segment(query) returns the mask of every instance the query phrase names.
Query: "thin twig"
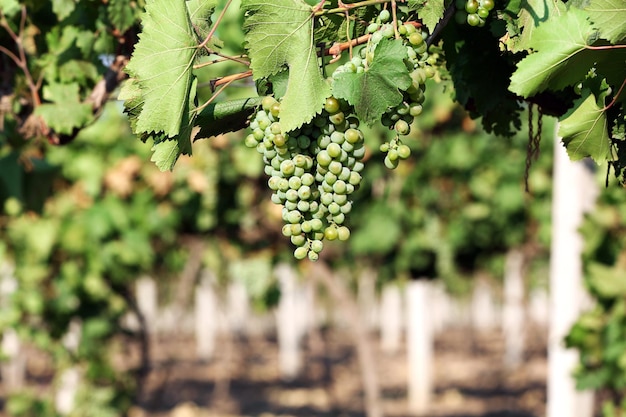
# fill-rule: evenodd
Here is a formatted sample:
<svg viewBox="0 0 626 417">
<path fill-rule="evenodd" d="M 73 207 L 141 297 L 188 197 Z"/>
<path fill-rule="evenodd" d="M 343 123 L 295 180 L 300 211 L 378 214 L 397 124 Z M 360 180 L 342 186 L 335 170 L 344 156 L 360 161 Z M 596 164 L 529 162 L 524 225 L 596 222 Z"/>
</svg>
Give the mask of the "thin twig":
<svg viewBox="0 0 626 417">
<path fill-rule="evenodd" d="M 397 13 L 396 9 L 397 7 L 396 0 L 391 0 L 392 18 L 393 27 L 394 31 L 395 39 L 400 39 L 400 34 L 398 30 L 397 17 Z"/>
<path fill-rule="evenodd" d="M 626 79 L 624 79 L 619 89 L 615 95 L 612 101 L 602 109 L 605 111 L 609 109 L 614 105 L 621 94 L 626 84 Z"/>
<path fill-rule="evenodd" d="M 238 58 L 246 57 L 244 55 L 240 55 L 236 57 L 225 56 L 219 53 L 214 52 L 209 50 L 210 53 L 219 56 L 219 58 L 216 58 L 210 61 L 194 65 L 192 69 L 199 69 L 211 65 L 227 61 L 232 61 L 240 63 L 248 66 L 251 64 L 247 61 Z"/>
<path fill-rule="evenodd" d="M 200 48 L 204 48 L 208 43 L 214 34 L 216 30 L 219 25 L 232 1 L 233 0 L 228 0 L 217 19 L 214 24 L 209 33 L 205 39 L 199 46 Z"/>
<path fill-rule="evenodd" d="M 206 107 L 218 97 L 224 90 L 227 87 L 232 83 L 240 79 L 246 78 L 252 75 L 252 71 L 250 70 L 243 73 L 235 74 L 219 79 L 211 85 L 214 87 L 220 85 L 221 85 L 220 89 L 214 92 L 210 99 L 194 110 L 198 113 L 202 111 Z"/>
<path fill-rule="evenodd" d="M 333 9 L 321 10 L 313 12 L 315 16 L 321 16 L 327 14 L 334 14 L 343 13 L 349 9 L 368 6 L 378 4 L 388 3 L 392 0 L 365 0 L 360 2 L 348 4 L 344 4 L 344 5 Z"/>
</svg>

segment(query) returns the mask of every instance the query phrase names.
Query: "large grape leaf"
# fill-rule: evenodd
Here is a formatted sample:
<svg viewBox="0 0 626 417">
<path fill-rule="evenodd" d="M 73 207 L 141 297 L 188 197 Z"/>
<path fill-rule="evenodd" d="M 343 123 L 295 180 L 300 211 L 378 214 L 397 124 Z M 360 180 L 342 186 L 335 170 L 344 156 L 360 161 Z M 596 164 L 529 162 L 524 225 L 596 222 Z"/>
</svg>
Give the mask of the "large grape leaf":
<svg viewBox="0 0 626 417">
<path fill-rule="evenodd" d="M 566 8 L 565 4 L 559 1 L 543 0 L 524 0 L 520 2 L 520 9 L 517 21 L 518 27 L 522 28 L 520 33 L 511 43 L 511 52 L 518 52 L 530 49 L 530 43 L 534 30 L 538 27 L 540 23 L 548 19 L 549 16 L 557 16 L 565 12 Z"/>
<path fill-rule="evenodd" d="M 411 84 L 411 80 L 404 62 L 406 55 L 406 48 L 400 40 L 394 40 L 382 39 L 376 47 L 373 61 L 367 70 L 361 73 L 341 73 L 334 79 L 332 87 L 335 96 L 346 100 L 355 107 L 355 111 L 360 118 L 370 125 L 377 121 L 388 108 L 397 106 L 402 100 L 402 95 L 399 89 L 406 90 Z"/>
<path fill-rule="evenodd" d="M 217 0 L 188 0 L 186 1 L 191 23 L 202 38 L 206 37 L 210 31 L 211 23 L 210 18 L 217 4 Z"/>
<path fill-rule="evenodd" d="M 598 164 L 605 161 L 609 155 L 611 141 L 608 134 L 606 111 L 598 102 L 596 98 L 589 90 L 585 90 L 585 95 L 575 103 L 573 108 L 560 119 L 559 134 L 563 139 L 563 142 L 566 146 L 569 157 L 573 160 L 579 160 L 585 157 L 592 157 Z"/>
<path fill-rule="evenodd" d="M 191 88 L 191 93 L 182 118 L 181 128 L 179 134 L 172 137 L 168 137 L 162 133 L 153 136 L 154 144 L 152 148 L 153 154 L 151 160 L 162 171 L 169 171 L 173 170 L 175 164 L 181 154 L 191 155 L 192 151 L 192 133 L 197 116 L 195 98 L 197 83 L 197 79 L 194 79 Z"/>
<path fill-rule="evenodd" d="M 137 80 L 143 99 L 141 110 L 138 114 L 134 133 L 162 132 L 169 137 L 177 136 L 181 129 L 183 118 L 187 108 L 193 79 L 192 66 L 197 49 L 197 43 L 191 25 L 186 4 L 182 1 L 158 0 L 149 0 L 146 5 L 146 11 L 142 18 L 143 28 L 130 61 L 126 67 L 126 72 Z"/>
<path fill-rule="evenodd" d="M 313 40 L 313 19 L 312 8 L 301 0 L 242 0 L 242 7 L 246 12 L 244 27 L 246 44 L 250 57 L 254 80 L 265 78 L 282 71 L 287 66 L 289 70 L 287 89 L 282 99 L 280 120 L 282 128 L 286 131 L 292 130 L 311 120 L 322 109 L 324 101 L 330 94 L 330 87 L 323 77 L 318 64 L 317 54 Z"/>
<path fill-rule="evenodd" d="M 626 39 L 626 1 L 622 0 L 591 0 L 589 4 L 584 8 L 589 15 L 591 20 L 599 30 L 601 37 L 610 41 L 614 44 L 625 39 Z"/>
<path fill-rule="evenodd" d="M 445 9 L 444 0 L 409 0 L 408 2 L 409 8 L 416 11 L 423 24 L 427 27 L 431 34 L 439 21 L 440 21 L 444 14 Z"/>
<path fill-rule="evenodd" d="M 518 63 L 517 70 L 512 74 L 510 87 L 511 91 L 524 97 L 528 97 L 543 91 L 548 88 L 559 90 L 583 79 L 594 59 L 593 54 L 587 47 L 595 39 L 596 31 L 588 20 L 587 14 L 580 9 L 570 8 L 567 12 L 557 16 L 552 16 L 540 24 L 534 31 L 528 46 L 535 51 Z"/>
</svg>

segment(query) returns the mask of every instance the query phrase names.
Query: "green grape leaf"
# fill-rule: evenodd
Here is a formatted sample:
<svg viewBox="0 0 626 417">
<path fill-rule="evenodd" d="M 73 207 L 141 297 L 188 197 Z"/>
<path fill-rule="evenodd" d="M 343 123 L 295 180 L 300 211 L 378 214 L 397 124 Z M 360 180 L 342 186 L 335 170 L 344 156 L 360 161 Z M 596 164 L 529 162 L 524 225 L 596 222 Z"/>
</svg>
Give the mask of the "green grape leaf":
<svg viewBox="0 0 626 417">
<path fill-rule="evenodd" d="M 415 10 L 418 14 L 423 23 L 428 29 L 432 33 L 436 25 L 440 21 L 444 14 L 445 9 L 444 0 L 409 0 L 408 4 L 410 9 Z"/>
<path fill-rule="evenodd" d="M 14 16 L 20 9 L 20 5 L 18 1 L 16 0 L 0 0 L 0 11 L 5 17 L 10 18 Z"/>
<path fill-rule="evenodd" d="M 573 160 L 579 160 L 585 157 L 591 157 L 599 164 L 605 161 L 609 155 L 611 141 L 608 134 L 607 123 L 606 110 L 597 103 L 596 97 L 587 90 L 585 91 L 587 95 L 576 101 L 573 108 L 560 119 L 559 135 L 563 138 L 563 142 L 566 146 L 569 157 Z"/>
<path fill-rule="evenodd" d="M 122 33 L 126 32 L 126 30 L 132 26 L 135 20 L 134 17 L 134 11 L 131 5 L 131 0 L 110 0 L 107 9 L 108 18 L 115 27 Z"/>
<path fill-rule="evenodd" d="M 191 22 L 193 26 L 198 32 L 201 38 L 206 38 L 210 32 L 211 22 L 211 17 L 217 5 L 217 0 L 187 0 L 187 6 Z"/>
<path fill-rule="evenodd" d="M 71 14 L 74 10 L 77 4 L 77 0 L 52 0 L 52 8 L 54 13 L 56 14 L 59 21 L 63 20 Z"/>
<path fill-rule="evenodd" d="M 596 32 L 589 21 L 585 12 L 575 8 L 570 8 L 567 12 L 559 16 L 553 16 L 539 25 L 533 32 L 529 45 L 535 52 L 530 54 L 517 64 L 517 69 L 511 77 L 510 91 L 527 98 L 548 88 L 558 90 L 575 83 L 584 78 L 589 68 L 589 63 L 594 61 L 593 56 L 588 55 L 593 52 L 586 49 Z"/>
<path fill-rule="evenodd" d="M 54 131 L 61 134 L 72 134 L 73 130 L 83 126 L 93 120 L 92 108 L 90 104 L 82 103 L 79 98 L 79 87 L 77 83 L 70 84 L 51 84 L 43 88 L 43 98 L 51 103 L 42 104 L 36 108 L 35 113 L 41 116 Z"/>
<path fill-rule="evenodd" d="M 592 263 L 588 266 L 590 279 L 589 277 L 588 281 L 593 290 L 598 293 L 601 297 L 614 298 L 619 298 L 626 295 L 626 281 L 623 270 L 616 266 L 611 267 L 598 263 Z"/>
<path fill-rule="evenodd" d="M 125 70 L 132 77 L 137 79 L 143 100 L 143 104 L 135 124 L 135 133 L 163 132 L 169 137 L 177 136 L 184 125 L 183 120 L 187 107 L 193 79 L 192 66 L 197 49 L 197 43 L 191 25 L 185 3 L 180 1 L 152 0 L 147 3 L 143 19 L 143 30 L 132 56 Z"/>
<path fill-rule="evenodd" d="M 530 49 L 530 41 L 535 30 L 541 22 L 547 20 L 549 16 L 557 16 L 566 12 L 566 7 L 564 3 L 545 0 L 522 0 L 517 22 L 518 26 L 522 28 L 521 34 L 512 40 L 510 50 L 513 52 L 518 52 Z"/>
<path fill-rule="evenodd" d="M 333 81 L 332 87 L 335 97 L 347 100 L 354 107 L 358 117 L 370 125 L 377 121 L 388 108 L 397 106 L 402 100 L 402 95 L 399 89 L 406 90 L 412 82 L 404 61 L 406 57 L 406 47 L 398 40 L 382 39 L 376 47 L 374 57 L 371 64 L 367 70 L 361 73 L 352 73 L 346 72 L 337 75 Z"/>
<path fill-rule="evenodd" d="M 253 113 L 255 108 L 261 104 L 262 98 L 260 97 L 239 99 L 216 103 L 212 103 L 202 110 L 196 120 L 196 124 L 200 126 L 200 129 L 195 138 L 207 138 L 224 133 L 235 131 L 242 129 L 247 125 L 248 117 Z"/>
<path fill-rule="evenodd" d="M 618 42 L 623 41 L 626 37 L 626 2 L 623 0 L 591 0 L 588 5 L 584 8 L 589 15 L 595 27 L 599 29 L 601 37 L 608 40 L 614 44 Z"/>
<path fill-rule="evenodd" d="M 244 27 L 246 44 L 250 58 L 254 81 L 268 77 L 281 71 L 287 66 L 289 73 L 287 88 L 281 102 L 280 123 L 285 132 L 293 130 L 310 121 L 322 109 L 325 99 L 330 96 L 330 87 L 322 75 L 313 41 L 313 19 L 312 8 L 301 0 L 242 0 L 242 7 L 246 13 Z"/>
<path fill-rule="evenodd" d="M 155 139 L 155 143 L 151 149 L 153 153 L 151 160 L 161 171 L 171 171 L 173 168 L 181 153 L 177 140 L 161 140 Z"/>
<path fill-rule="evenodd" d="M 175 164 L 181 154 L 192 155 L 192 142 L 193 130 L 197 116 L 195 101 L 197 83 L 197 79 L 194 79 L 191 88 L 191 92 L 183 117 L 179 134 L 172 137 L 168 137 L 162 133 L 153 136 L 154 144 L 152 148 L 153 154 L 151 160 L 162 171 L 169 171 L 173 170 Z"/>
</svg>

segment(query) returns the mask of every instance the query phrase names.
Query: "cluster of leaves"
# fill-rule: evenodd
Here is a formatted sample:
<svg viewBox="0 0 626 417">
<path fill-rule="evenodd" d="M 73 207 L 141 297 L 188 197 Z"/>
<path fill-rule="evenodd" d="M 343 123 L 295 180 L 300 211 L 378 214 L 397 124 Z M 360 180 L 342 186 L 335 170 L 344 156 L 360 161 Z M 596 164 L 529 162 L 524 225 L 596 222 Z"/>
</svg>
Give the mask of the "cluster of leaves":
<svg viewBox="0 0 626 417">
<path fill-rule="evenodd" d="M 142 8 L 143 1 L 119 0 L 95 3 L 87 0 L 50 2 L 3 0 L 0 4 L 0 44 L 2 83 L 0 87 L 0 96 L 8 105 L 0 106 L 0 116 L 3 140 L 8 140 L 17 146 L 25 139 L 45 137 L 52 143 L 59 144 L 71 141 L 81 129 L 93 122 L 121 78 L 120 70 L 130 54 Z"/>
<path fill-rule="evenodd" d="M 384 155 L 374 150 L 368 163 L 362 190 L 357 193 L 352 220 L 357 226 L 348 243 L 350 251 L 343 256 L 354 257 L 354 264 L 373 262 L 384 280 L 404 276 L 441 278 L 452 292 L 462 292 L 471 286 L 471 278 L 478 272 L 485 272 L 498 279 L 502 276 L 503 256 L 511 248 L 522 248 L 538 262 L 545 262 L 549 245 L 551 174 L 551 145 L 547 140 L 542 146 L 542 156 L 534 163 L 529 181 L 532 197 L 525 195 L 523 177 L 526 152 L 521 148 L 527 140 L 525 130 L 510 139 L 499 139 L 476 126 L 458 104 L 454 104 L 441 87 L 433 83 L 427 87 L 431 94 L 425 103 L 425 114 L 416 121 L 414 137 L 404 142 L 410 144 L 414 156 L 392 171 L 386 170 L 381 162 Z M 374 143 L 385 131 L 379 131 L 369 135 Z"/>
<path fill-rule="evenodd" d="M 160 172 L 154 165 L 141 162 L 149 154 L 140 143 L 133 139 L 118 105 L 109 105 L 105 110 L 99 122 L 81 132 L 71 146 L 50 148 L 44 158 L 2 148 L 3 153 L 8 152 L 0 164 L 0 184 L 7 194 L 1 196 L 5 214 L 0 217 L 0 265 L 14 264 L 15 290 L 4 303 L 0 331 L 13 327 L 25 344 L 35 347 L 51 359 L 56 378 L 66 367 L 75 366 L 82 372 L 81 386 L 76 401 L 76 415 L 117 415 L 129 407 L 137 387 L 132 373 L 114 368 L 115 358 L 129 341 L 136 343 L 141 336 L 123 325 L 123 316 L 136 311 L 132 285 L 141 274 L 150 273 L 166 276 L 180 269 L 188 255 L 182 248 L 185 234 L 199 234 L 216 226 L 219 155 L 213 148 L 201 149 L 194 160 L 183 161 L 175 174 Z M 12 398 L 7 405 L 14 416 L 55 416 L 50 400 L 19 394 Z M 68 348 L 63 341 L 73 323 L 80 323 L 80 342 L 76 348 Z M 38 401 L 43 409 L 35 411 Z"/>
<path fill-rule="evenodd" d="M 579 388 L 602 390 L 606 391 L 604 410 L 604 416 L 611 417 L 623 414 L 626 410 L 626 397 L 624 393 L 626 389 L 626 281 L 623 274 L 626 269 L 626 200 L 622 187 L 608 187 L 600 196 L 595 210 L 587 216 L 581 230 L 585 240 L 584 260 L 585 264 L 585 282 L 594 300 L 594 306 L 582 314 L 572 328 L 566 340 L 568 346 L 578 349 L 580 353 L 580 363 L 575 375 Z"/>
</svg>

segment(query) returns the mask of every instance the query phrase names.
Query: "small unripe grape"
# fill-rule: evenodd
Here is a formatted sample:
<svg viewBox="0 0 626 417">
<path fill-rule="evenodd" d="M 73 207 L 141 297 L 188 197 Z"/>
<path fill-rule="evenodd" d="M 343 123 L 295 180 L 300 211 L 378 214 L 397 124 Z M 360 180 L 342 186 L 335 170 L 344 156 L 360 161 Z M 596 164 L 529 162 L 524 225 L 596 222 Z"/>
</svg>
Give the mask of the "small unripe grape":
<svg viewBox="0 0 626 417">
<path fill-rule="evenodd" d="M 294 244 L 296 246 L 303 246 L 306 241 L 306 237 L 302 235 L 292 235 L 290 239 L 293 245 Z"/>
<path fill-rule="evenodd" d="M 280 103 L 276 102 L 271 107 L 270 112 L 272 116 L 276 118 L 279 116 L 280 110 Z"/>
<path fill-rule="evenodd" d="M 465 6 L 465 11 L 469 14 L 471 14 L 476 13 L 479 7 L 479 4 L 477 0 L 468 0 Z"/>
<path fill-rule="evenodd" d="M 334 226 L 328 226 L 324 231 L 324 237 L 330 241 L 334 240 L 338 238 L 338 229 Z"/>
<path fill-rule="evenodd" d="M 261 104 L 264 111 L 269 112 L 274 104 L 277 102 L 275 98 L 271 96 L 265 96 L 262 100 Z"/>
<path fill-rule="evenodd" d="M 337 236 L 339 240 L 344 241 L 348 240 L 350 236 L 350 231 L 347 226 L 342 226 L 337 229 Z"/>
<path fill-rule="evenodd" d="M 339 102 L 336 98 L 331 96 L 332 97 L 327 98 L 324 107 L 325 110 L 331 115 L 336 113 L 340 110 L 340 106 Z"/>
<path fill-rule="evenodd" d="M 467 19 L 467 23 L 471 26 L 479 26 L 480 24 L 480 18 L 477 14 L 473 13 L 472 14 L 468 14 Z"/>
<path fill-rule="evenodd" d="M 489 15 L 489 10 L 486 9 L 480 6 L 477 12 L 478 16 L 484 19 L 486 19 Z"/>
<path fill-rule="evenodd" d="M 333 125 L 338 125 L 342 124 L 345 120 L 345 116 L 343 112 L 339 111 L 339 112 L 333 114 L 329 116 L 329 119 Z"/>
<path fill-rule="evenodd" d="M 320 240 L 314 240 L 311 242 L 311 246 L 310 249 L 314 252 L 319 253 L 322 251 L 323 247 L 323 242 Z"/>
<path fill-rule="evenodd" d="M 394 128 L 397 133 L 401 135 L 406 135 L 410 132 L 410 128 L 409 124 L 405 121 L 401 119 L 395 123 Z"/>
<path fill-rule="evenodd" d="M 494 2 L 494 0 L 480 0 L 480 6 L 485 9 L 489 11 L 493 9 L 495 5 Z"/>
<path fill-rule="evenodd" d="M 317 261 L 319 259 L 319 255 L 318 253 L 313 251 L 309 251 L 308 254 L 308 256 L 309 260 L 313 261 Z"/>
<path fill-rule="evenodd" d="M 326 150 L 328 154 L 331 158 L 338 158 L 341 154 L 341 150 L 342 150 L 340 145 L 336 143 L 330 143 L 327 148 Z"/>
<path fill-rule="evenodd" d="M 411 149 L 406 144 L 403 144 L 399 145 L 397 150 L 398 156 L 402 159 L 407 159 L 410 155 L 411 153 Z"/>
<path fill-rule="evenodd" d="M 415 46 L 423 45 L 424 41 L 422 34 L 419 32 L 413 32 L 409 37 L 409 43 L 410 43 Z"/>
<path fill-rule="evenodd" d="M 394 160 L 391 160 L 388 155 L 384 158 L 384 165 L 389 169 L 393 169 L 397 168 L 399 162 L 398 159 Z"/>
<path fill-rule="evenodd" d="M 308 250 L 306 247 L 299 247 L 294 250 L 294 257 L 299 260 L 303 260 L 306 256 L 307 258 Z"/>
<path fill-rule="evenodd" d="M 382 9 L 378 17 L 378 20 L 383 23 L 387 22 L 390 18 L 390 12 L 386 9 Z"/>
</svg>

